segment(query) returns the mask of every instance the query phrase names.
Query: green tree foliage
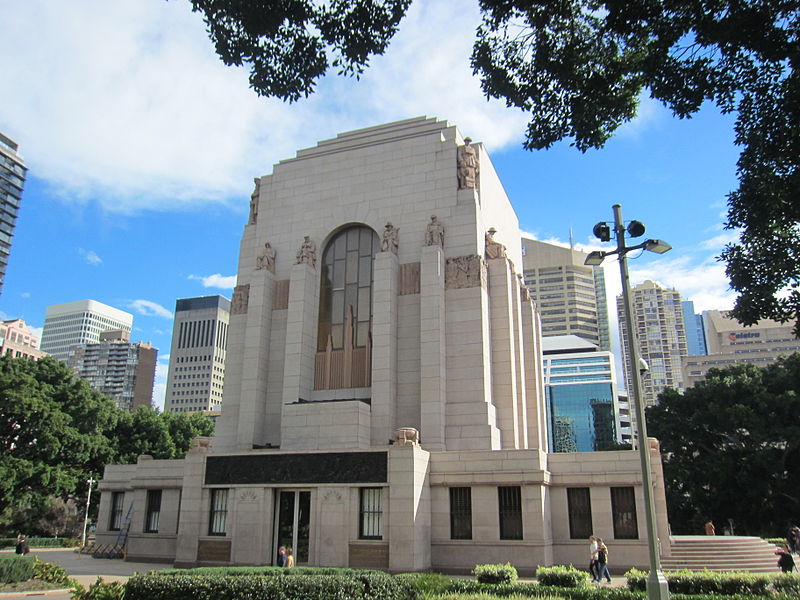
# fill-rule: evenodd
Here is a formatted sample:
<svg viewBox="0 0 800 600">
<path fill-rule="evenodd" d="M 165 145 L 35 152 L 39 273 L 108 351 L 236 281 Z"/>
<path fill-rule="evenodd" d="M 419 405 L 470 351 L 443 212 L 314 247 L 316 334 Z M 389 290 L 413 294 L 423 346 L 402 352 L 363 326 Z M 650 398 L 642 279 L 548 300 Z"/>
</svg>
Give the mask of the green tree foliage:
<svg viewBox="0 0 800 600">
<path fill-rule="evenodd" d="M 85 498 L 88 477 L 101 475 L 106 464 L 135 462 L 139 454 L 149 454 L 156 458 L 183 458 L 195 437 L 212 435 L 214 426 L 211 418 L 200 414 L 162 414 L 143 406 L 132 414 L 118 409 L 112 400 L 91 389 L 88 383 L 76 377 L 65 364 L 49 357 L 37 361 L 2 356 L 0 363 L 0 528 L 23 530 L 27 533 L 46 532 L 38 524 L 56 504 L 71 497 Z"/>
<path fill-rule="evenodd" d="M 21 509 L 32 517 L 49 508 L 49 496 L 65 497 L 83 488 L 88 473 L 97 473 L 115 453 L 105 433 L 114 426 L 118 412 L 112 401 L 91 389 L 87 383 L 76 378 L 64 364 L 49 357 L 34 361 L 3 356 L 0 360 L 0 476 L 0 523 L 8 523 L 16 510 Z"/>
<path fill-rule="evenodd" d="M 660 395 L 658 404 L 647 409 L 648 432 L 660 440 L 663 454 L 668 506 L 671 526 L 675 533 L 697 534 L 702 532 L 703 523 L 710 519 L 720 526 L 733 518 L 737 534 L 781 535 L 800 512 L 800 352 L 762 368 L 750 364 L 710 370 L 705 380 L 681 394 L 670 388 Z"/>
<path fill-rule="evenodd" d="M 477 0 L 484 17 L 473 48 L 472 66 L 487 94 L 531 114 L 524 147 L 539 150 L 567 138 L 581 151 L 602 147 L 621 124 L 634 118 L 642 93 L 649 93 L 681 118 L 690 117 L 708 100 L 725 112 L 736 112 L 736 143 L 743 148 L 738 164 L 739 188 L 730 195 L 727 227 L 741 231 L 739 242 L 728 246 L 722 254 L 733 289 L 740 293 L 733 314 L 746 325 L 763 318 L 797 322 L 796 334 L 800 335 L 800 145 L 800 84 L 796 70 L 800 54 L 800 1 L 756 0 L 745 2 L 718 0 L 675 0 L 667 3 L 650 0 Z M 373 54 L 383 54 L 411 0 L 333 0 L 325 3 L 306 0 L 190 0 L 194 10 L 202 13 L 219 56 L 229 65 L 248 65 L 251 87 L 259 94 L 293 101 L 309 94 L 330 65 L 338 67 L 341 74 L 360 74 Z"/>
</svg>

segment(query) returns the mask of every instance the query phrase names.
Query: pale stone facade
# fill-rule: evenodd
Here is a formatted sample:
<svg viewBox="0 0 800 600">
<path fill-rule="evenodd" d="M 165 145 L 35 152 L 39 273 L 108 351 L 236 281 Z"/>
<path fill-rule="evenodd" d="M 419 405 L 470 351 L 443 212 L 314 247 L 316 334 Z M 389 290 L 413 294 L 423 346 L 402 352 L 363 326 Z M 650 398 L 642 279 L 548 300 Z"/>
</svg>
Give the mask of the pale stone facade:
<svg viewBox="0 0 800 600">
<path fill-rule="evenodd" d="M 107 467 L 103 481 L 97 540 L 104 544 L 127 539 L 129 559 L 167 558 L 182 566 L 202 564 L 275 564 L 278 545 L 294 545 L 297 564 L 383 568 L 393 571 L 443 570 L 466 571 L 479 563 L 510 561 L 525 573 L 540 565 L 585 562 L 588 531 L 607 539 L 619 568 L 647 565 L 639 457 L 631 452 L 548 454 L 538 313 L 518 275 L 522 264 L 519 222 L 482 144 L 472 144 L 464 163 L 464 140 L 456 128 L 434 119 L 419 118 L 340 135 L 275 166 L 272 174 L 258 178 L 241 244 L 237 284 L 232 305 L 222 415 L 213 441 L 200 440 L 184 461 L 152 461 L 145 457 L 135 466 Z M 652 452 L 662 550 L 669 551 L 663 483 L 657 449 Z M 265 269 L 262 251 L 268 242 L 274 251 Z"/>
</svg>

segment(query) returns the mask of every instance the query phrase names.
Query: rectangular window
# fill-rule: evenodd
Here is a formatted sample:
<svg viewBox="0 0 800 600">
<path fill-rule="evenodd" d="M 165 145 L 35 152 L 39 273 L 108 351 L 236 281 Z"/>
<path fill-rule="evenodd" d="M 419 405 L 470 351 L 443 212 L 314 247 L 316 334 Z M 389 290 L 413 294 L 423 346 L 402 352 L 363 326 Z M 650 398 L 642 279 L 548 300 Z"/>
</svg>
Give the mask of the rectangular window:
<svg viewBox="0 0 800 600">
<path fill-rule="evenodd" d="M 111 503 L 111 508 L 109 530 L 113 531 L 117 531 L 121 529 L 124 498 L 124 492 L 112 492 Z"/>
<path fill-rule="evenodd" d="M 450 521 L 451 539 L 464 539 L 468 540 L 472 539 L 472 529 L 471 488 L 467 487 L 449 487 L 450 503 Z"/>
<path fill-rule="evenodd" d="M 209 535 L 216 536 L 222 536 L 226 535 L 227 503 L 229 489 L 211 489 L 211 503 L 209 525 Z"/>
<path fill-rule="evenodd" d="M 360 488 L 360 521 L 359 537 L 362 539 L 382 539 L 382 488 Z"/>
<path fill-rule="evenodd" d="M 147 490 L 147 497 L 144 533 L 157 533 L 158 531 L 161 504 L 162 490 Z"/>
<path fill-rule="evenodd" d="M 586 539 L 593 533 L 590 496 L 590 488 L 567 488 L 567 494 L 570 536 L 571 539 Z"/>
<path fill-rule="evenodd" d="M 617 539 L 638 539 L 638 529 L 635 498 L 633 487 L 611 487 L 611 493 L 612 515 L 613 520 L 614 536 Z"/>
<path fill-rule="evenodd" d="M 500 523 L 500 539 L 523 539 L 521 499 L 521 488 L 518 486 L 504 486 L 498 488 L 499 521 Z"/>
</svg>

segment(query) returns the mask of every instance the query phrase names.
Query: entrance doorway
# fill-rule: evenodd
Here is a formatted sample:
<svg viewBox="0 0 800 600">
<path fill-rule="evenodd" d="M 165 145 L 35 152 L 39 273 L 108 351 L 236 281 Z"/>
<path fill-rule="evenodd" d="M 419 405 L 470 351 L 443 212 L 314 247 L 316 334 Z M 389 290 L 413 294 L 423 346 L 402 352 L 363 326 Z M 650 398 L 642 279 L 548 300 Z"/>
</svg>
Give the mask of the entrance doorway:
<svg viewBox="0 0 800 600">
<path fill-rule="evenodd" d="M 275 517 L 275 530 L 274 535 L 275 545 L 273 557 L 274 564 L 277 564 L 278 549 L 282 546 L 288 548 L 292 548 L 296 565 L 308 564 L 309 558 L 309 544 L 311 501 L 311 492 L 306 490 L 280 490 L 276 496 Z"/>
</svg>

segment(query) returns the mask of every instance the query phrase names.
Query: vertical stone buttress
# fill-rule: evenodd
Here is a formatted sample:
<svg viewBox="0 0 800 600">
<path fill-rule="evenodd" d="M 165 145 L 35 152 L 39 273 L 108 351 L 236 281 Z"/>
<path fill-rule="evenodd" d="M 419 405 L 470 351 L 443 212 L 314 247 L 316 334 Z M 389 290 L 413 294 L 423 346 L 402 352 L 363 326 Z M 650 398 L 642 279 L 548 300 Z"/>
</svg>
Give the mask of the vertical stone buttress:
<svg viewBox="0 0 800 600">
<path fill-rule="evenodd" d="M 421 440 L 425 448 L 431 451 L 445 451 L 446 362 L 445 317 L 445 267 L 443 249 L 437 245 L 423 247 L 420 271 L 420 408 Z"/>
<path fill-rule="evenodd" d="M 395 427 L 397 376 L 397 327 L 399 262 L 397 255 L 391 252 L 380 252 L 375 255 L 373 277 L 372 371 L 371 380 L 372 395 L 371 404 L 371 445 L 376 446 L 386 446 L 392 438 Z"/>
</svg>

